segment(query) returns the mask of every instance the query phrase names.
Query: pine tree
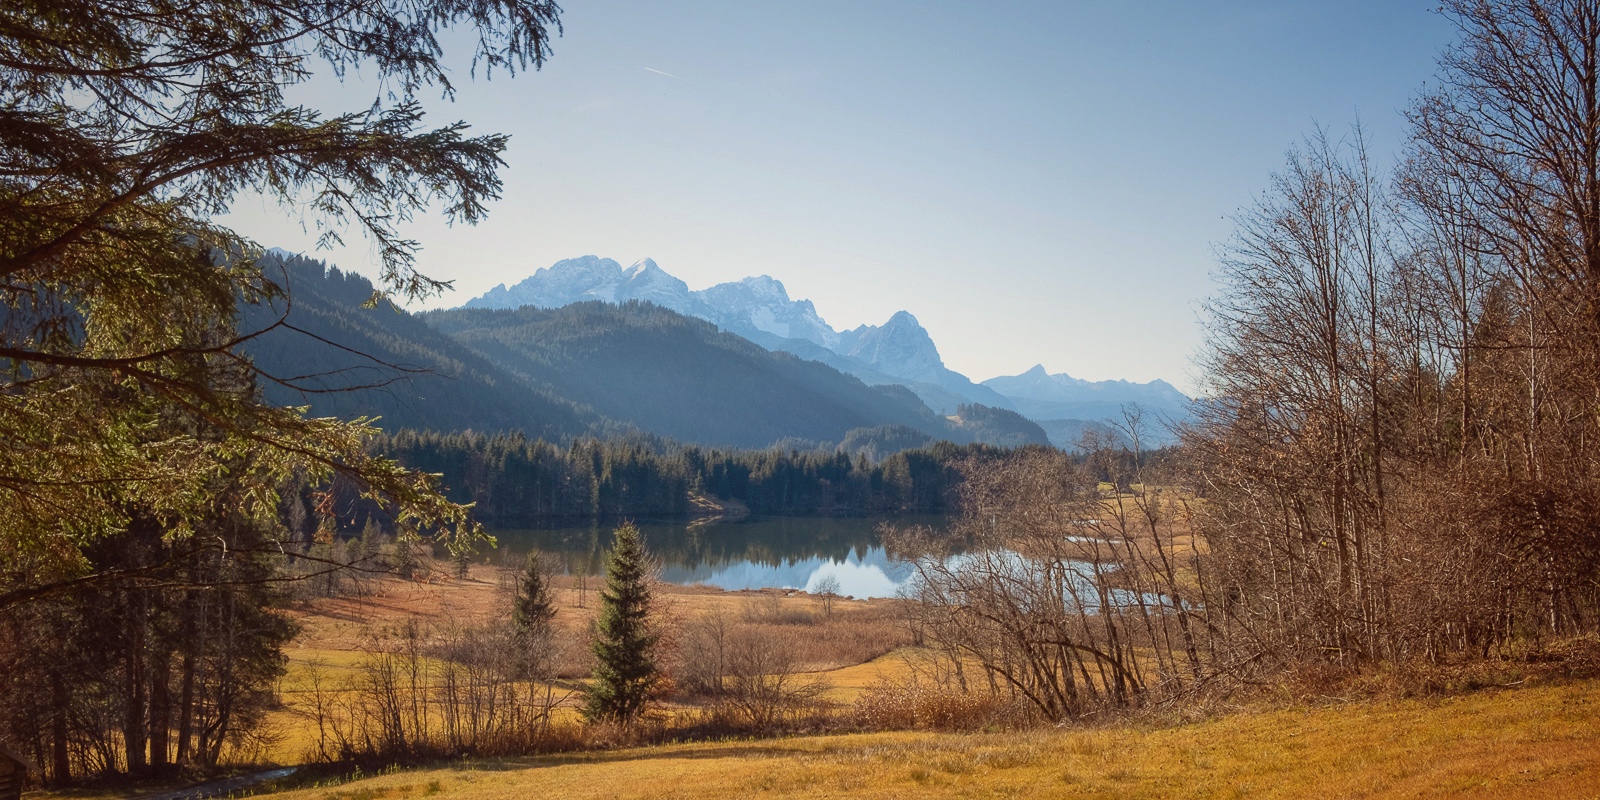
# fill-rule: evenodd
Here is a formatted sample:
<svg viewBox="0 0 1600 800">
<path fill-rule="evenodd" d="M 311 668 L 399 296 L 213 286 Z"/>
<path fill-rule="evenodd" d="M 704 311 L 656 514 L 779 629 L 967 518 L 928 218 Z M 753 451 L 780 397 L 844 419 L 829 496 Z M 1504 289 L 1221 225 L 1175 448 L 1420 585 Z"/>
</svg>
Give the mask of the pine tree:
<svg viewBox="0 0 1600 800">
<path fill-rule="evenodd" d="M 529 632 L 548 625 L 555 614 L 555 608 L 542 556 L 538 551 L 532 551 L 527 558 L 524 570 L 517 583 L 513 612 L 513 622 L 519 632 Z"/>
<path fill-rule="evenodd" d="M 472 135 L 465 121 L 429 128 L 419 99 L 435 89 L 454 96 L 458 61 L 444 43 L 470 48 L 473 75 L 540 67 L 559 28 L 559 7 L 550 0 L 331 0 L 327 3 L 250 0 L 78 0 L 0 4 L 0 317 L 0 419 L 0 487 L 9 487 L 0 506 L 0 551 L 6 559 L 0 609 L 89 583 L 122 579 L 119 570 L 83 575 L 87 548 L 126 529 L 134 512 L 170 521 L 174 540 L 188 539 L 210 521 L 214 484 L 248 454 L 257 488 L 239 493 L 242 511 L 261 519 L 274 511 L 272 487 L 292 480 L 317 485 L 339 477 L 442 543 L 478 536 L 467 508 L 448 502 L 430 477 L 368 452 L 371 420 L 344 421 L 267 401 L 259 386 L 328 390 L 328 375 L 271 375 L 238 350 L 264 329 L 239 326 L 241 307 L 273 316 L 288 308 L 289 280 L 260 246 L 227 227 L 224 215 L 240 202 L 276 201 L 331 242 L 347 228 L 363 232 L 381 264 L 372 301 L 421 299 L 449 287 L 414 268 L 419 243 L 403 235 L 403 221 L 424 209 L 473 225 L 501 193 L 505 135 Z M 349 110 L 311 108 L 285 90 L 312 75 L 369 78 L 386 89 Z"/>
<path fill-rule="evenodd" d="M 374 515 L 369 515 L 362 530 L 357 551 L 358 563 L 363 569 L 370 569 L 374 567 L 374 560 L 380 553 L 382 530 Z"/>
<path fill-rule="evenodd" d="M 313 536 L 313 543 L 310 549 L 310 554 L 315 560 L 311 565 L 311 570 L 315 573 L 320 573 L 320 578 L 317 582 L 323 597 L 332 597 L 337 595 L 340 575 L 337 563 L 336 542 L 336 521 L 330 516 L 324 516 Z"/>
<path fill-rule="evenodd" d="M 532 551 L 527 558 L 523 574 L 517 578 L 512 615 L 513 626 L 521 669 L 526 677 L 537 677 L 543 674 L 548 658 L 551 635 L 551 622 L 556 613 L 545 562 L 538 551 Z"/>
<path fill-rule="evenodd" d="M 413 542 L 402 535 L 396 539 L 395 571 L 401 578 L 411 578 L 416 574 L 417 564 Z"/>
<path fill-rule="evenodd" d="M 639 531 L 631 522 L 615 530 L 615 542 L 606 555 L 605 568 L 606 585 L 602 593 L 593 651 L 596 658 L 583 715 L 589 721 L 613 721 L 628 725 L 642 712 L 660 676 L 652 652 L 659 636 L 651 631 L 648 618 L 651 610 L 650 565 Z"/>
</svg>

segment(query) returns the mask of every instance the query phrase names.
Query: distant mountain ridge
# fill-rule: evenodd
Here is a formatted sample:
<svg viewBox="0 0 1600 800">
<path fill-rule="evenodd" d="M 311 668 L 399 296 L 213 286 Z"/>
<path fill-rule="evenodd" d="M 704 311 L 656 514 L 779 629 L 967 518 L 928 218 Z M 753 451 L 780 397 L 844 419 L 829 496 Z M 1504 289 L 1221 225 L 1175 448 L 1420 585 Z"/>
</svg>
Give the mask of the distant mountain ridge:
<svg viewBox="0 0 1600 800">
<path fill-rule="evenodd" d="M 881 326 L 862 326 L 850 331 L 837 331 L 819 316 L 810 300 L 792 300 L 781 282 L 764 274 L 691 292 L 686 283 L 661 269 L 651 258 L 643 259 L 625 269 L 616 260 L 591 255 L 559 261 L 509 288 L 503 284 L 465 303 L 461 308 L 512 309 L 527 305 L 549 309 L 591 300 L 620 303 L 638 299 L 707 321 L 771 350 L 780 350 L 822 362 L 873 385 L 896 384 L 908 387 L 939 414 L 953 414 L 963 402 L 1011 409 L 1011 404 L 1000 394 L 946 368 L 930 336 L 911 314 L 901 310 Z"/>
<path fill-rule="evenodd" d="M 1186 416 L 1192 400 L 1166 381 L 1158 379 L 1145 383 L 1116 380 L 1093 382 L 1076 378 L 1063 373 L 1049 374 L 1041 364 L 1017 376 L 1004 376 L 988 379 L 982 383 L 1006 396 L 1026 415 L 1031 417 L 1096 419 L 1118 411 L 1125 405 L 1137 404 L 1148 410 L 1170 412 Z"/>
<path fill-rule="evenodd" d="M 619 305 L 590 301 L 549 309 L 528 305 L 513 309 L 460 309 L 430 312 L 422 316 L 430 325 L 534 384 L 560 387 L 565 396 L 606 416 L 631 422 L 643 429 L 681 441 L 732 447 L 761 447 L 783 438 L 838 443 L 853 428 L 890 424 L 905 425 L 939 438 L 952 438 L 953 426 L 899 387 L 872 387 L 823 365 L 765 349 L 710 324 L 643 301 L 629 299 Z"/>
<path fill-rule="evenodd" d="M 261 389 L 267 401 L 280 405 L 309 407 L 312 416 L 379 417 L 382 427 L 455 430 L 522 431 L 531 437 L 557 440 L 586 434 L 611 435 L 624 430 L 546 388 L 531 385 L 412 315 L 388 304 L 365 307 L 375 288 L 365 277 L 325 267 L 322 263 L 276 250 L 269 253 L 274 274 L 280 268 L 293 302 L 239 306 L 241 331 L 267 331 L 249 341 L 244 349 L 260 369 L 280 379 L 303 378 L 281 382 L 265 381 Z M 287 310 L 289 323 L 317 338 L 274 325 Z M 394 365 L 412 372 L 399 374 L 384 365 Z"/>
<path fill-rule="evenodd" d="M 1058 446 L 1066 446 L 1059 438 L 1086 430 L 1080 425 L 1062 424 L 1098 420 L 1122 421 L 1124 409 L 1136 405 L 1145 412 L 1146 435 L 1156 444 L 1172 443 L 1173 438 L 1165 428 L 1165 423 L 1181 423 L 1190 417 L 1193 400 L 1166 381 L 1158 379 L 1145 383 L 1116 380 L 1092 382 L 1061 373 L 1051 374 L 1041 365 L 1037 365 L 1020 375 L 991 378 L 982 383 L 1007 397 L 1019 412 L 1043 425 Z M 1102 424 L 1101 433 L 1107 432 Z"/>
<path fill-rule="evenodd" d="M 315 416 L 376 417 L 384 429 L 416 428 L 442 431 L 518 432 L 551 440 L 648 433 L 690 444 L 745 448 L 804 442 L 804 449 L 870 441 L 874 453 L 885 454 L 906 440 L 1013 445 L 1050 443 L 1043 428 L 1011 411 L 966 405 L 949 415 L 935 413 L 908 389 L 895 385 L 870 386 L 825 364 L 766 349 L 711 324 L 639 299 L 616 304 L 589 301 L 551 310 L 525 306 L 517 310 L 463 309 L 413 314 L 385 303 L 366 308 L 374 286 L 365 278 L 291 255 L 273 252 L 294 304 L 240 305 L 241 325 L 247 331 L 267 330 L 247 343 L 244 351 L 267 373 L 290 381 L 263 385 L 267 399 L 282 405 L 306 405 Z M 880 430 L 913 430 L 914 437 L 871 435 Z M 285 311 L 294 330 L 274 325 Z"/>
<path fill-rule="evenodd" d="M 1086 430 L 1110 436 L 1126 405 L 1137 404 L 1151 413 L 1152 440 L 1159 444 L 1173 441 L 1160 423 L 1187 419 L 1190 399 L 1166 382 L 1086 381 L 1063 374 L 1052 375 L 1039 365 L 1018 376 L 1001 376 L 977 383 L 946 367 L 933 340 L 912 314 L 901 310 L 880 326 L 865 325 L 838 332 L 821 317 L 810 300 L 792 300 L 781 282 L 764 274 L 695 291 L 647 257 L 626 268 L 615 260 L 589 255 L 560 261 L 509 287 L 503 284 L 465 303 L 462 309 L 513 309 L 528 305 L 549 310 L 595 299 L 613 304 L 641 300 L 708 322 L 772 351 L 783 351 L 836 368 L 872 386 L 897 385 L 907 388 L 937 413 L 950 416 L 969 403 L 1013 411 L 1043 426 L 1053 445 L 1071 449 Z"/>
</svg>

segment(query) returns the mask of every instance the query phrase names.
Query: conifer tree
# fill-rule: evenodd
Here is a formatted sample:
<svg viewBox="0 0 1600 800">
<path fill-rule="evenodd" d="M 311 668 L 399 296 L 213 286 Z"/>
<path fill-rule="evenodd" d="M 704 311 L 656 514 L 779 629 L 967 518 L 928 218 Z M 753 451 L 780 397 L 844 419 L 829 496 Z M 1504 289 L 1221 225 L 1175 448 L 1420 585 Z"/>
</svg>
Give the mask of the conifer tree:
<svg viewBox="0 0 1600 800">
<path fill-rule="evenodd" d="M 291 479 L 320 484 L 340 475 L 394 516 L 446 545 L 478 536 L 465 508 L 447 501 L 431 476 L 369 453 L 370 420 L 343 421 L 266 403 L 260 385 L 308 388 L 307 378 L 267 373 L 239 348 L 269 329 L 291 329 L 276 315 L 262 328 L 241 327 L 239 309 L 287 302 L 289 283 L 257 244 L 222 223 L 236 202 L 276 201 L 334 245 L 348 229 L 366 234 L 381 264 L 373 301 L 422 298 L 449 287 L 414 268 L 419 243 L 403 235 L 403 223 L 422 211 L 476 224 L 500 193 L 505 135 L 473 135 L 464 121 L 429 129 L 419 98 L 434 89 L 453 97 L 459 64 L 445 59 L 445 41 L 470 51 L 468 75 L 508 74 L 542 65 L 560 28 L 558 6 L 549 0 L 196 0 L 77 0 L 0 4 L 0 375 L 0 610 L 122 574 L 113 566 L 96 575 L 80 574 L 93 543 L 124 531 L 139 513 L 163 520 L 175 540 L 197 535 L 210 514 L 212 481 L 249 463 L 253 488 L 240 494 L 243 511 L 261 519 L 277 512 L 276 487 Z M 317 77 L 341 78 L 358 71 L 381 89 L 347 113 L 298 105 L 287 88 Z"/>
<path fill-rule="evenodd" d="M 536 677 L 544 673 L 547 661 L 551 634 L 550 624 L 556 612 L 545 561 L 537 550 L 528 555 L 523 573 L 517 578 L 512 614 L 513 628 L 521 667 L 526 677 Z"/>
<path fill-rule="evenodd" d="M 374 515 L 369 515 L 361 532 L 357 552 L 357 563 L 364 568 L 369 569 L 373 567 L 373 560 L 380 554 L 382 530 Z"/>
<path fill-rule="evenodd" d="M 606 555 L 605 568 L 606 585 L 602 593 L 593 652 L 597 658 L 582 715 L 590 721 L 611 721 L 628 724 L 640 715 L 660 676 L 652 653 L 658 637 L 651 629 L 649 617 L 651 611 L 650 564 L 638 528 L 629 522 L 615 530 L 615 542 Z"/>
<path fill-rule="evenodd" d="M 413 542 L 403 537 L 398 537 L 396 541 L 395 571 L 401 578 L 411 578 L 416 574 L 417 565 Z"/>
<path fill-rule="evenodd" d="M 532 551 L 526 559 L 524 570 L 517 583 L 513 614 L 513 622 L 519 632 L 533 631 L 548 624 L 555 614 L 555 608 L 542 556 L 538 551 Z"/>
</svg>

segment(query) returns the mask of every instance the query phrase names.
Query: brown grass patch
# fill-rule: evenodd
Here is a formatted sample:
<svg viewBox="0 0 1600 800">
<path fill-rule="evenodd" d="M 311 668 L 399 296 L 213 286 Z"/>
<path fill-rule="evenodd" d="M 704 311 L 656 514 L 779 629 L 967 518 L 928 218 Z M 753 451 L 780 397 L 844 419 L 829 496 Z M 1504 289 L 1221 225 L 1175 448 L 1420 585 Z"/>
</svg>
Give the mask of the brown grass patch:
<svg viewBox="0 0 1600 800">
<path fill-rule="evenodd" d="M 1159 730 L 1116 725 L 1092 730 L 1034 730 L 996 734 L 891 733 L 744 742 L 687 744 L 458 764 L 445 768 L 403 772 L 341 787 L 345 791 L 440 784 L 436 797 L 469 800 L 624 798 L 1029 797 L 1116 798 L 1272 797 L 1351 797 L 1600 798 L 1600 681 L 1579 681 L 1450 697 L 1379 701 L 1242 714 Z M 326 788 L 272 794 L 272 800 L 325 800 Z"/>
</svg>

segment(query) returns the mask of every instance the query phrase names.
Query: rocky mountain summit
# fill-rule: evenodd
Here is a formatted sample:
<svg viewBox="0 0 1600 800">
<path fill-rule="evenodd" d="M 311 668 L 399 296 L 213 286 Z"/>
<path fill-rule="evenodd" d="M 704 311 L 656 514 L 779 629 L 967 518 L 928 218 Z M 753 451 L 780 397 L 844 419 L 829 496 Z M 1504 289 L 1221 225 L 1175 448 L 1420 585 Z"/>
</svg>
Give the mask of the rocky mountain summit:
<svg viewBox="0 0 1600 800">
<path fill-rule="evenodd" d="M 615 260 L 590 255 L 557 262 L 513 286 L 500 285 L 463 305 L 467 308 L 511 309 L 526 306 L 556 308 L 593 299 L 616 303 L 632 300 L 647 301 L 691 317 L 703 319 L 771 350 L 781 350 L 824 363 L 856 376 L 870 385 L 896 384 L 908 387 L 939 414 L 952 414 L 962 403 L 977 403 L 1011 410 L 1012 406 L 1002 395 L 946 368 L 928 332 L 907 311 L 898 312 L 881 326 L 861 326 L 851 331 L 836 331 L 816 311 L 810 300 L 792 300 L 781 282 L 765 274 L 694 291 L 646 257 L 625 269 Z"/>
<path fill-rule="evenodd" d="M 1124 381 L 1089 382 L 1063 374 L 1050 374 L 1040 365 L 1018 376 L 1001 376 L 978 384 L 945 366 L 934 340 L 911 313 L 900 310 L 882 325 L 864 325 L 851 330 L 837 331 L 820 316 L 811 301 L 791 299 L 781 281 L 763 274 L 694 291 L 647 257 L 625 268 L 615 260 L 589 255 L 557 262 L 509 288 L 503 284 L 466 303 L 464 308 L 511 309 L 527 306 L 551 309 L 591 300 L 619 303 L 641 300 L 708 322 L 773 351 L 784 351 L 834 367 L 871 385 L 899 385 L 911 390 L 934 412 L 953 416 L 961 405 L 974 403 L 1017 412 L 1052 431 L 1079 432 L 1108 420 L 1121 420 L 1123 406 L 1135 403 L 1153 413 L 1152 422 L 1186 418 L 1190 399 L 1163 380 L 1143 384 Z"/>
</svg>

